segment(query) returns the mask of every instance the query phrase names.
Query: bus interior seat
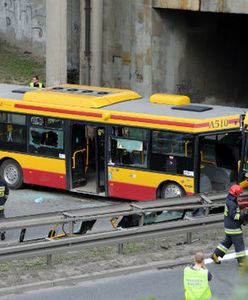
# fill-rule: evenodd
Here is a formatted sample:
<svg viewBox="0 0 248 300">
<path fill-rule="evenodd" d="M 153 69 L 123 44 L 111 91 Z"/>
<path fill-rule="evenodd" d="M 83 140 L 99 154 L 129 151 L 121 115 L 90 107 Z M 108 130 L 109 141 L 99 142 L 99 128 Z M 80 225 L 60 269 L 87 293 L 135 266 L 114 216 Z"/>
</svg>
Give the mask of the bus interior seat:
<svg viewBox="0 0 248 300">
<path fill-rule="evenodd" d="M 142 153 L 143 152 L 139 151 L 133 150 L 135 151 L 132 151 L 131 155 L 133 164 L 142 164 Z"/>
<path fill-rule="evenodd" d="M 209 192 L 213 191 L 212 190 L 212 185 L 210 180 L 208 176 L 207 175 L 202 173 L 200 177 L 200 193 Z"/>
<path fill-rule="evenodd" d="M 219 191 L 220 190 L 226 190 L 230 185 L 233 180 L 233 170 L 216 166 L 212 165 L 206 165 L 201 169 L 201 173 L 206 175 L 210 180 L 212 185 L 213 190 Z"/>
</svg>

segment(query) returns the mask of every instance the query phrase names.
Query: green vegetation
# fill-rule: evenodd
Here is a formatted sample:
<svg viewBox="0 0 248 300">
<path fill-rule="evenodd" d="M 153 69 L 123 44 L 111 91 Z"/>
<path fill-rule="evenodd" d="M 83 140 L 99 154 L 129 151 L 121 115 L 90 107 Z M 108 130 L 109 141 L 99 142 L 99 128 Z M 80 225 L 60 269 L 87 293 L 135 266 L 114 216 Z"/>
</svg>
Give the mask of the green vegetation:
<svg viewBox="0 0 248 300">
<path fill-rule="evenodd" d="M 23 85 L 27 85 L 30 81 L 33 75 L 38 75 L 43 82 L 45 78 L 45 61 L 39 58 L 33 57 L 31 53 L 26 53 L 15 47 L 0 39 L 0 82 L 3 83 L 19 84 Z"/>
</svg>

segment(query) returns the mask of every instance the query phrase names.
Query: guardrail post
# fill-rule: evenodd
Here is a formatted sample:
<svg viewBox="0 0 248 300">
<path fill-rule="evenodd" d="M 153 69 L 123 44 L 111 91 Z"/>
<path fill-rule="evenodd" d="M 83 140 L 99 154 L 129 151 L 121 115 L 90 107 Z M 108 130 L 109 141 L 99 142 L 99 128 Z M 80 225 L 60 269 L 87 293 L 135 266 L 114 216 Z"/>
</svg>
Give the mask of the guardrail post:
<svg viewBox="0 0 248 300">
<path fill-rule="evenodd" d="M 143 226 L 144 224 L 144 215 L 142 212 L 142 214 L 139 221 L 139 226 Z"/>
<path fill-rule="evenodd" d="M 118 246 L 118 254 L 121 255 L 123 254 L 123 250 L 124 246 L 123 243 L 119 243 Z"/>
<path fill-rule="evenodd" d="M 187 244 L 191 244 L 192 242 L 192 232 L 187 232 Z"/>
<path fill-rule="evenodd" d="M 47 255 L 47 266 L 50 267 L 52 266 L 52 254 L 48 254 L 50 255 Z"/>
</svg>

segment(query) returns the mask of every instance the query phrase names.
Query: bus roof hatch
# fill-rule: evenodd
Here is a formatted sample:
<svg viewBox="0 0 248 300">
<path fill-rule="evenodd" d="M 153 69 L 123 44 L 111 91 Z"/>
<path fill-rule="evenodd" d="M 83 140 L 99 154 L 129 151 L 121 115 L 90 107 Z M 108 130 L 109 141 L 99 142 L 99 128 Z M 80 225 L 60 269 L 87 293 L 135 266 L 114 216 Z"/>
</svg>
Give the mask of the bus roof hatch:
<svg viewBox="0 0 248 300">
<path fill-rule="evenodd" d="M 26 92 L 23 97 L 23 100 L 30 102 L 41 103 L 48 103 L 54 105 L 59 104 L 57 105 L 73 106 L 91 108 L 99 108 L 116 103 L 125 101 L 134 100 L 142 97 L 137 93 L 129 90 L 121 89 L 108 88 L 89 86 L 81 86 L 65 84 L 66 85 L 61 85 L 47 88 L 31 90 Z M 70 95 L 70 101 L 68 101 L 68 95 Z"/>
</svg>

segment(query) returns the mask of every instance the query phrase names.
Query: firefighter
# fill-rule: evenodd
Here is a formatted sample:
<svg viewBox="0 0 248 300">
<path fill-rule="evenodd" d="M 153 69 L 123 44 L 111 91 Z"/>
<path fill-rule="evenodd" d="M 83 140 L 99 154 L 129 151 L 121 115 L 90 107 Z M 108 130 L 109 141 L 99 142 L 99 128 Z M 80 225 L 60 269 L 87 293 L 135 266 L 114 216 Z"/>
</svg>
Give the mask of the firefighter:
<svg viewBox="0 0 248 300">
<path fill-rule="evenodd" d="M 248 209 L 241 210 L 238 203 L 238 196 L 243 192 L 243 188 L 236 184 L 230 187 L 229 192 L 227 196 L 224 211 L 224 223 L 225 239 L 217 247 L 214 251 L 211 257 L 216 264 L 220 264 L 219 257 L 223 258 L 226 253 L 230 247 L 234 244 L 236 255 L 237 260 L 239 265 L 241 266 L 244 259 L 246 255 L 245 252 L 245 247 L 243 238 L 242 225 L 247 219 L 248 215 Z"/>
<path fill-rule="evenodd" d="M 200 251 L 195 254 L 195 264 L 192 266 L 187 266 L 184 270 L 184 284 L 185 300 L 206 300 L 211 299 L 212 295 L 209 283 L 212 280 L 213 276 L 207 269 L 205 266 L 204 261 L 204 255 L 202 251 Z"/>
<path fill-rule="evenodd" d="M 0 177 L 0 217 L 4 217 L 4 206 L 6 201 L 7 201 L 9 193 L 9 189 L 5 181 Z"/>
</svg>

